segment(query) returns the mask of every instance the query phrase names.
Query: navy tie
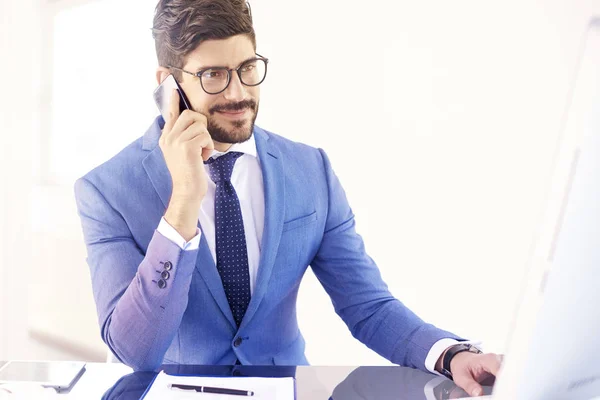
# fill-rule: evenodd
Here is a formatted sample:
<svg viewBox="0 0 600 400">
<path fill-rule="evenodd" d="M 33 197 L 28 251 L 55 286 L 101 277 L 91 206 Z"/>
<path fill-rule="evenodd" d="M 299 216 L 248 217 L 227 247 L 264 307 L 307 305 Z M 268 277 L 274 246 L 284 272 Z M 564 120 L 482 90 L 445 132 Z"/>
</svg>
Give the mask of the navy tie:
<svg viewBox="0 0 600 400">
<path fill-rule="evenodd" d="M 215 220 L 217 269 L 221 277 L 226 296 L 236 323 L 239 328 L 251 298 L 248 259 L 245 234 L 239 200 L 235 190 L 230 180 L 235 162 L 244 153 L 236 152 L 229 152 L 217 158 L 212 158 L 207 161 L 211 178 L 216 185 L 215 200 Z"/>
</svg>

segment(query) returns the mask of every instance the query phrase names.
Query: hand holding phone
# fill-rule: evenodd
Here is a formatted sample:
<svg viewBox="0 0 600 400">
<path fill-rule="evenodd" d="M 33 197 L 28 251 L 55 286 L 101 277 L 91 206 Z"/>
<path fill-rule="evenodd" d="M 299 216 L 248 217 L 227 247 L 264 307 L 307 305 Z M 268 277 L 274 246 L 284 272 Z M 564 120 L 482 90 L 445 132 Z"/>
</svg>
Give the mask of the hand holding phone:
<svg viewBox="0 0 600 400">
<path fill-rule="evenodd" d="M 164 112 L 165 124 L 159 142 L 166 164 L 172 179 L 172 194 L 165 217 L 168 223 L 173 227 L 188 241 L 196 235 L 196 231 L 200 204 L 206 193 L 208 187 L 204 161 L 210 157 L 215 146 L 207 129 L 207 118 L 202 114 L 185 108 L 180 114 L 180 102 L 181 98 L 177 89 L 173 89 L 168 109 Z"/>
</svg>

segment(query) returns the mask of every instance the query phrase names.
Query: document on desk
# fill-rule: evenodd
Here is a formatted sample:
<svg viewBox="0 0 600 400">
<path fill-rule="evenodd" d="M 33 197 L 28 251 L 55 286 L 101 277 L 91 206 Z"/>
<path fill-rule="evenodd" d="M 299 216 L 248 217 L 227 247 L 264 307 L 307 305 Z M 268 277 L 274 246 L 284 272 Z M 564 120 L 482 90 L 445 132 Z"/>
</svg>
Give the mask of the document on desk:
<svg viewBox="0 0 600 400">
<path fill-rule="evenodd" d="M 293 377 L 274 378 L 258 377 L 213 377 L 179 376 L 169 375 L 161 371 L 156 378 L 142 400 L 266 400 L 295 400 L 295 382 Z M 252 396 L 207 393 L 173 388 L 172 385 L 183 385 L 224 389 L 252 392 Z"/>
</svg>

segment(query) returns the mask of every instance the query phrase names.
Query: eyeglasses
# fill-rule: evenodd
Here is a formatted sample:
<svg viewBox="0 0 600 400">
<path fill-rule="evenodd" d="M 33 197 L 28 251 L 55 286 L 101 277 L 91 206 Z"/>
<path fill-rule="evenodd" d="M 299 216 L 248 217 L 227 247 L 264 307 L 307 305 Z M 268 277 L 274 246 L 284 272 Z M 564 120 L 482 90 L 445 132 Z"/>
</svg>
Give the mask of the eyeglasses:
<svg viewBox="0 0 600 400">
<path fill-rule="evenodd" d="M 169 68 L 181 71 L 199 78 L 202 88 L 207 94 L 218 94 L 226 90 L 231 81 L 231 74 L 234 70 L 238 74 L 240 81 L 247 86 L 259 86 L 266 78 L 268 59 L 257 54 L 258 57 L 244 61 L 240 66 L 234 69 L 229 69 L 225 67 L 210 67 L 202 69 L 196 73 L 187 71 L 177 67 L 169 66 Z"/>
</svg>

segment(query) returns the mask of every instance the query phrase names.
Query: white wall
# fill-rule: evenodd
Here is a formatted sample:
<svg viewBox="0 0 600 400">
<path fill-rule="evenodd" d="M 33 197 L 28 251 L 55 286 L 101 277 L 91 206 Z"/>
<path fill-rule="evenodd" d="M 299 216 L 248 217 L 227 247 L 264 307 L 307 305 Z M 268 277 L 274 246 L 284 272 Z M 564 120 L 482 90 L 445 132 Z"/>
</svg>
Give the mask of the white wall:
<svg viewBox="0 0 600 400">
<path fill-rule="evenodd" d="M 2 92 L 0 96 L 0 133 L 1 137 L 0 154 L 0 337 L 0 359 L 21 357 L 24 350 L 24 339 L 27 317 L 27 285 L 28 271 L 32 243 L 27 239 L 32 236 L 29 224 L 29 209 L 32 166 L 32 154 L 31 150 L 36 130 L 37 99 L 40 85 L 35 66 L 39 64 L 39 46 L 37 40 L 36 27 L 39 23 L 34 0 L 23 0 L 18 2 L 0 2 L 0 40 Z"/>
<path fill-rule="evenodd" d="M 594 12 L 600 15 L 600 1 L 530 0 L 495 2 L 477 0 L 412 2 L 375 0 L 366 3 L 350 0 L 287 2 L 272 0 L 254 0 L 252 4 L 260 53 L 270 58 L 269 76 L 262 89 L 260 125 L 290 138 L 326 149 L 345 188 L 370 255 L 376 260 L 392 292 L 426 320 L 465 336 L 484 340 L 489 350 L 502 351 L 521 273 L 550 171 L 550 164 L 585 23 Z M 47 93 L 36 80 L 24 90 L 23 80 L 3 79 L 18 96 L 13 102 L 2 95 L 0 126 L 4 146 L 0 146 L 2 188 L 0 211 L 0 334 L 14 333 L 0 340 L 0 358 L 38 357 L 41 353 L 25 350 L 16 339 L 34 328 L 76 343 L 78 350 L 92 358 L 101 352 L 81 240 L 70 185 L 42 186 L 30 176 L 39 174 L 38 156 L 29 149 L 48 137 L 39 137 L 37 104 L 48 105 Z M 386 362 L 353 339 L 310 272 L 302 285 L 298 308 L 301 327 L 307 340 L 307 355 L 313 364 L 378 364 Z M 0 26 L 1 37 L 22 37 L 21 42 L 0 41 L 0 52 L 19 58 L 17 63 L 1 62 L 2 76 L 36 77 L 37 36 L 15 35 L 13 30 L 36 26 L 34 0 L 0 2 L 0 16 L 9 8 L 15 17 Z M 104 140 L 123 141 L 125 136 L 136 137 L 144 132 L 108 132 Z M 150 101 L 128 117 L 154 112 Z M 76 295 L 84 298 L 76 307 L 68 299 Z M 147 80 L 151 81 L 155 65 L 147 65 Z M 134 123 L 145 127 L 150 121 L 144 120 Z M 29 280 L 19 279 L 33 270 Z M 25 238 L 35 236 L 33 246 Z M 97 91 L 94 96 L 112 96 Z M 66 287 L 80 288 L 67 293 Z M 120 58 L 121 63 L 136 62 Z"/>
</svg>

